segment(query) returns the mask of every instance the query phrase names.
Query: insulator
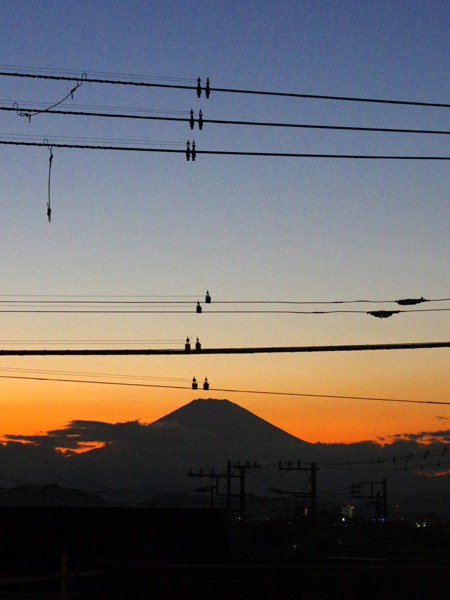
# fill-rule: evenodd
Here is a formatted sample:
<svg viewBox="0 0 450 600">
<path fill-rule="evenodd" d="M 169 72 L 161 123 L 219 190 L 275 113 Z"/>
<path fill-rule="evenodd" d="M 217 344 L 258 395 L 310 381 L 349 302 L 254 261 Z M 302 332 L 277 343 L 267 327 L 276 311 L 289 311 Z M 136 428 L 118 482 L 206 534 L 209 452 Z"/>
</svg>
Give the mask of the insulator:
<svg viewBox="0 0 450 600">
<path fill-rule="evenodd" d="M 199 313 L 203 312 L 202 311 L 202 308 L 200 304 L 200 302 L 197 302 L 196 312 Z"/>
<path fill-rule="evenodd" d="M 194 389 L 194 390 L 198 389 L 198 384 L 195 377 L 193 377 L 192 384 L 192 389 Z"/>
<path fill-rule="evenodd" d="M 186 160 L 189 161 L 190 159 L 191 152 L 190 147 L 190 143 L 188 139 L 187 143 L 186 154 Z"/>
<path fill-rule="evenodd" d="M 194 122 L 195 124 L 194 118 L 194 114 L 192 108 L 190 112 L 190 117 L 189 121 L 191 130 L 194 129 Z"/>
<path fill-rule="evenodd" d="M 207 290 L 205 298 L 205 303 L 211 303 L 211 297 L 208 290 Z"/>
<path fill-rule="evenodd" d="M 198 124 L 200 130 L 202 130 L 203 126 L 203 123 L 202 112 L 200 109 L 199 113 Z"/>
<path fill-rule="evenodd" d="M 201 84 L 201 80 L 199 76 L 196 90 L 197 88 L 197 97 L 200 98 L 201 96 L 201 90 L 202 92 Z"/>
<path fill-rule="evenodd" d="M 200 351 L 201 349 L 201 344 L 198 337 L 197 338 L 195 347 L 196 351 Z"/>
<path fill-rule="evenodd" d="M 192 161 L 195 161 L 196 156 L 195 141 L 193 141 L 192 146 Z"/>
<path fill-rule="evenodd" d="M 209 77 L 207 77 L 205 91 L 206 98 L 209 98 L 210 94 L 210 84 Z"/>
<path fill-rule="evenodd" d="M 209 390 L 209 383 L 206 377 L 205 376 L 205 380 L 203 384 L 203 389 L 205 390 Z"/>
</svg>

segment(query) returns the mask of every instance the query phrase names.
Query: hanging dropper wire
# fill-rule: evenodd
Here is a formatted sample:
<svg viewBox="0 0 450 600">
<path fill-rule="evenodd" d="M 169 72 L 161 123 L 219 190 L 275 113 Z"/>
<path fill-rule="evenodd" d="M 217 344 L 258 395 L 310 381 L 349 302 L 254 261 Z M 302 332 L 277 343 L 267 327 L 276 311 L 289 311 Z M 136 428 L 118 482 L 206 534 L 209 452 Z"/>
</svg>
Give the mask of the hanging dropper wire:
<svg viewBox="0 0 450 600">
<path fill-rule="evenodd" d="M 48 194 L 47 211 L 47 215 L 48 221 L 50 224 L 51 220 L 51 172 L 53 156 L 52 150 L 52 146 L 49 146 L 50 155 L 49 158 L 49 166 L 48 187 Z M 44 140 L 45 141 L 48 145 L 48 140 Z"/>
</svg>

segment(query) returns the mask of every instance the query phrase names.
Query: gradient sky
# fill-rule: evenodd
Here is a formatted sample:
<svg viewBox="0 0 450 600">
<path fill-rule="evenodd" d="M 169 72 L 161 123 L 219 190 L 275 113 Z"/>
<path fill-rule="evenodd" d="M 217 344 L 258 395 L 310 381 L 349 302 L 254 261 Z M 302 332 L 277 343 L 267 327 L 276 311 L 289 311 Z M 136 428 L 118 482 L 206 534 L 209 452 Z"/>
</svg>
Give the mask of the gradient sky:
<svg viewBox="0 0 450 600">
<path fill-rule="evenodd" d="M 179 295 L 201 300 L 208 288 L 214 300 L 271 300 L 316 301 L 449 297 L 449 164 L 444 161 L 368 161 L 199 155 L 194 164 L 178 154 L 124 153 L 54 148 L 52 170 L 52 223 L 46 219 L 49 153 L 47 148 L 0 146 L 1 209 L 0 232 L 1 301 L 26 295 L 137 296 Z M 64 2 L 22 0 L 0 6 L 2 70 L 153 81 L 177 78 L 189 86 L 209 76 L 213 87 L 449 103 L 450 4 L 445 0 L 390 1 L 311 0 L 255 2 L 69 0 Z M 447 401 L 450 378 L 448 349 L 356 353 L 237 356 L 0 358 L 0 375 L 66 377 L 63 373 L 140 376 L 146 383 L 188 385 L 193 375 L 211 380 L 210 397 L 227 398 L 309 442 L 350 442 L 439 429 L 450 416 L 447 406 L 214 392 L 214 388 Z M 355 344 L 449 341 L 448 312 L 401 313 L 383 321 L 364 314 L 295 315 L 206 314 L 126 315 L 1 314 L 0 345 L 5 348 L 68 347 L 71 340 L 178 340 L 164 346 L 181 347 L 186 336 L 199 337 L 205 347 Z M 0 139 L 73 140 L 181 148 L 194 137 L 198 150 L 221 150 L 450 156 L 448 136 L 278 129 L 209 124 L 192 132 L 186 123 L 37 115 L 29 120 L 1 111 Z M 194 91 L 84 84 L 60 108 L 112 107 L 187 117 L 202 108 L 204 118 L 340 125 L 450 130 L 449 109 L 366 104 L 216 93 L 198 99 Z M 189 391 L 0 379 L 0 434 L 29 434 L 60 428 L 73 419 L 151 422 L 203 394 Z M 1 77 L 1 105 L 55 103 L 68 94 L 74 83 Z M 446 308 L 449 302 L 418 306 Z"/>
</svg>

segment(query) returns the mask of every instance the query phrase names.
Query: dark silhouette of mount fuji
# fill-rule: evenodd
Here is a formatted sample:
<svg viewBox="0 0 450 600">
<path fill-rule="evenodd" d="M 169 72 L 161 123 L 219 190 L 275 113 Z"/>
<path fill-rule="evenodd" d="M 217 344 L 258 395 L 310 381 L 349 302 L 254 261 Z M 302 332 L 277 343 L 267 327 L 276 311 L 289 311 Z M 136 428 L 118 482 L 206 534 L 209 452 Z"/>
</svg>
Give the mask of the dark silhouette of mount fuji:
<svg viewBox="0 0 450 600">
<path fill-rule="evenodd" d="M 241 443 L 245 441 L 258 444 L 273 444 L 277 443 L 284 444 L 296 444 L 300 442 L 306 446 L 311 445 L 273 425 L 249 411 L 230 401 L 208 398 L 210 399 L 197 399 L 154 422 L 152 425 L 164 423 L 177 424 L 187 429 L 203 430 L 213 435 L 229 440 L 239 441 Z"/>
<path fill-rule="evenodd" d="M 245 409 L 227 400 L 207 399 L 197 399 L 154 422 L 147 425 L 135 423 L 121 424 L 121 437 L 106 446 L 69 457 L 70 467 L 65 474 L 71 479 L 63 479 L 64 484 L 87 489 L 102 489 L 143 490 L 147 493 L 157 493 L 176 490 L 190 490 L 193 482 L 186 476 L 190 469 L 224 470 L 228 460 L 235 462 L 274 462 L 285 458 L 295 460 L 310 460 L 313 445 L 303 441 L 264 420 Z M 128 424 L 129 432 L 125 431 Z"/>
</svg>

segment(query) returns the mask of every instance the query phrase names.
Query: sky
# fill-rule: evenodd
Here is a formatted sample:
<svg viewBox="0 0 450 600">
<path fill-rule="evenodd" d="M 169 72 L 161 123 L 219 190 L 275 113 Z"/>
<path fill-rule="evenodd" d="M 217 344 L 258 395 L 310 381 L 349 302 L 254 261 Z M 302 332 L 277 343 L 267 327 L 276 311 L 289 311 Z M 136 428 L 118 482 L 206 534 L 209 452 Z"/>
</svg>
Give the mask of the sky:
<svg viewBox="0 0 450 600">
<path fill-rule="evenodd" d="M 403 312 L 381 320 L 365 312 L 403 308 L 391 302 L 403 298 L 448 299 L 450 183 L 447 161 L 369 160 L 219 155 L 201 154 L 201 150 L 415 156 L 449 156 L 448 136 L 263 127 L 207 123 L 191 132 L 188 122 L 102 118 L 40 114 L 29 118 L 1 110 L 0 140 L 179 149 L 195 139 L 198 154 L 194 163 L 182 154 L 54 148 L 51 166 L 51 224 L 47 220 L 50 148 L 1 145 L 0 296 L 4 310 L 24 307 L 17 300 L 190 301 L 175 308 L 186 313 L 2 313 L 0 343 L 2 349 L 99 348 L 183 348 L 186 337 L 199 338 L 203 347 L 309 346 L 449 341 L 448 311 Z M 448 108 L 366 103 L 218 92 L 216 88 L 443 103 L 450 97 L 448 75 L 450 6 L 445 0 L 389 1 L 312 0 L 268 2 L 144 1 L 22 0 L 0 6 L 2 71 L 196 86 L 197 78 L 210 78 L 211 96 L 198 98 L 195 90 L 83 83 L 58 109 L 189 118 L 190 109 L 207 119 L 450 131 Z M 449 349 L 431 349 L 301 354 L 148 356 L 140 357 L 0 357 L 0 435 L 32 435 L 63 428 L 74 420 L 149 423 L 199 397 L 227 398 L 307 442 L 347 443 L 446 430 L 449 407 L 430 402 L 449 402 Z M 69 94 L 75 82 L 1 76 L 0 106 L 49 107 Z M 222 301 L 328 302 L 359 299 L 391 301 L 383 304 L 307 305 L 214 305 Z M 141 383 L 186 388 L 134 387 L 7 378 L 32 377 Z M 355 310 L 360 312 L 323 314 L 217 313 L 213 310 L 269 309 L 285 310 Z M 320 395 L 425 401 L 429 404 L 329 398 Z M 193 376 L 210 381 L 210 391 L 188 389 Z M 286 396 L 214 391 L 223 389 L 286 392 Z M 412 309 L 450 308 L 449 302 L 429 302 Z M 194 312 L 197 300 L 203 303 L 202 315 Z M 208 289 L 213 303 L 202 302 Z"/>
</svg>

